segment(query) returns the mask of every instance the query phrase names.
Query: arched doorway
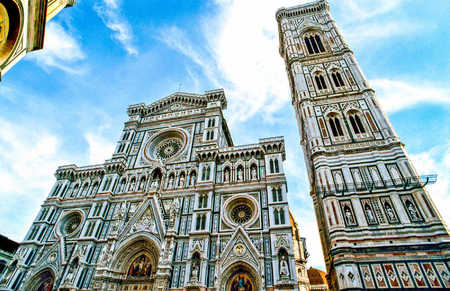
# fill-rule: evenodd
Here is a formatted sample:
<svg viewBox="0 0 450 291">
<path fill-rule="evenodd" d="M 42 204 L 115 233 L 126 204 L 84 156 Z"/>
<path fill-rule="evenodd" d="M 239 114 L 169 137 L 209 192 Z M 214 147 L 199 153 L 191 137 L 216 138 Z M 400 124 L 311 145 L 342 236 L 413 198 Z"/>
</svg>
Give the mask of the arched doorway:
<svg viewBox="0 0 450 291">
<path fill-rule="evenodd" d="M 248 264 L 244 262 L 237 262 L 230 266 L 226 270 L 223 274 L 220 286 L 220 291 L 256 291 L 260 290 L 262 282 L 260 274 L 253 267 Z"/>
<path fill-rule="evenodd" d="M 146 237 L 139 237 L 122 246 L 118 251 L 113 264 L 122 274 L 122 278 L 119 291 L 134 291 L 153 290 L 157 265 L 159 258 L 159 249 L 154 241 Z"/>
<path fill-rule="evenodd" d="M 53 272 L 49 269 L 47 269 L 40 272 L 31 279 L 26 289 L 26 290 L 35 291 L 51 291 L 53 290 L 54 280 L 55 276 L 54 278 Z"/>
</svg>

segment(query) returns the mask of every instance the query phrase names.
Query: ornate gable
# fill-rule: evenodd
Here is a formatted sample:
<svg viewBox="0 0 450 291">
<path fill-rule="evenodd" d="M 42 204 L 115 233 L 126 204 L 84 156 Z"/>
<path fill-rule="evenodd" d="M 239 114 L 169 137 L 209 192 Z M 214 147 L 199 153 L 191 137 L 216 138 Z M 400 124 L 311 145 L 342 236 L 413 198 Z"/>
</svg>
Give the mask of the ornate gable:
<svg viewBox="0 0 450 291">
<path fill-rule="evenodd" d="M 234 233 L 221 255 L 219 265 L 221 270 L 225 270 L 229 266 L 235 262 L 240 261 L 244 261 L 252 266 L 257 270 L 261 269 L 260 268 L 259 258 L 260 256 L 258 251 L 247 234 L 241 226 L 239 226 Z"/>
<path fill-rule="evenodd" d="M 146 201 L 144 201 L 135 213 L 133 217 L 130 218 L 128 224 L 124 228 L 121 233 L 119 237 L 125 238 L 130 235 L 141 232 L 147 232 L 153 234 L 162 239 L 163 235 L 161 228 L 161 221 L 159 221 L 159 216 L 155 214 L 154 206 L 151 199 Z"/>
</svg>

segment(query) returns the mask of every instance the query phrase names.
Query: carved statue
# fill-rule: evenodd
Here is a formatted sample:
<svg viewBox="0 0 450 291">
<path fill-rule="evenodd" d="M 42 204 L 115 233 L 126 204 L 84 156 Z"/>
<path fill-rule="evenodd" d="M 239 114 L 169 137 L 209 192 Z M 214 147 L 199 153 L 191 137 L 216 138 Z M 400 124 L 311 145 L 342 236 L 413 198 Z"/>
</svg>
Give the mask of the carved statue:
<svg viewBox="0 0 450 291">
<path fill-rule="evenodd" d="M 348 224 L 350 225 L 355 224 L 352 213 L 350 211 L 348 207 L 346 207 L 344 211 L 345 211 L 345 216 Z"/>
<path fill-rule="evenodd" d="M 242 168 L 238 168 L 238 181 L 243 181 L 243 169 Z"/>
<path fill-rule="evenodd" d="M 256 180 L 257 178 L 257 172 L 256 167 L 252 167 L 251 172 L 251 178 L 252 180 Z"/>
<path fill-rule="evenodd" d="M 192 281 L 198 281 L 199 271 L 199 269 L 198 262 L 194 262 L 192 267 L 191 278 Z"/>
<path fill-rule="evenodd" d="M 371 209 L 368 205 L 365 206 L 368 219 L 370 222 L 375 221 L 375 218 Z"/>
<path fill-rule="evenodd" d="M 224 174 L 224 182 L 227 183 L 230 181 L 230 173 L 228 168 L 226 168 Z"/>
<path fill-rule="evenodd" d="M 183 175 L 181 175 L 179 183 L 179 187 L 184 187 L 185 181 L 185 176 Z"/>
<path fill-rule="evenodd" d="M 172 175 L 169 177 L 168 188 L 173 188 L 174 178 Z"/>
<path fill-rule="evenodd" d="M 169 224 L 170 228 L 171 228 L 175 227 L 175 223 L 176 221 L 177 215 L 179 208 L 179 203 L 177 198 L 175 198 L 172 203 L 169 211 L 170 213 L 170 217 Z"/>
<path fill-rule="evenodd" d="M 419 217 L 416 210 L 415 211 L 414 207 L 411 202 L 407 201 L 409 202 L 407 208 L 410 214 L 412 219 L 415 220 L 417 220 Z"/>
<path fill-rule="evenodd" d="M 289 269 L 287 260 L 285 256 L 284 255 L 281 257 L 280 264 L 280 276 L 289 276 Z"/>
<path fill-rule="evenodd" d="M 396 220 L 395 215 L 390 205 L 386 203 L 385 205 L 385 209 L 388 217 L 390 221 L 394 221 Z"/>
</svg>

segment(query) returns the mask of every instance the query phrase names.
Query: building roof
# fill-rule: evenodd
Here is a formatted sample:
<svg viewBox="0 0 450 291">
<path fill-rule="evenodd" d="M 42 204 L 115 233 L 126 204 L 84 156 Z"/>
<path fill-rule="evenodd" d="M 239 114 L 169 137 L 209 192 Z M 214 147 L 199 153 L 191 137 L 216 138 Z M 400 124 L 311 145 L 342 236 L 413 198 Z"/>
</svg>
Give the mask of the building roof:
<svg viewBox="0 0 450 291">
<path fill-rule="evenodd" d="M 311 285 L 321 285 L 326 284 L 327 286 L 326 273 L 318 269 L 311 267 L 307 270 L 308 277 Z"/>
<path fill-rule="evenodd" d="M 12 240 L 11 240 L 5 236 L 4 236 L 0 234 L 0 249 L 6 252 L 14 254 L 17 249 L 19 245 L 20 244 L 16 242 Z"/>
</svg>

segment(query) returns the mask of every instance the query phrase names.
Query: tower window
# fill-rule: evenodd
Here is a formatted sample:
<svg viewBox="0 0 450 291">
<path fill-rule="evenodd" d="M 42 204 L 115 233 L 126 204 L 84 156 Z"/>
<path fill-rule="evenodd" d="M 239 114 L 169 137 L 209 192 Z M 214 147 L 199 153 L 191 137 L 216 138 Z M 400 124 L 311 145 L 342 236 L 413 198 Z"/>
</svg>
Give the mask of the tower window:
<svg viewBox="0 0 450 291">
<path fill-rule="evenodd" d="M 304 40 L 309 54 L 313 54 L 326 52 L 320 36 L 318 35 L 320 34 L 316 34 L 312 35 L 308 35 L 304 37 Z"/>
<path fill-rule="evenodd" d="M 344 134 L 341 126 L 340 121 L 337 115 L 332 115 L 328 119 L 331 130 L 334 137 L 344 136 Z"/>
<path fill-rule="evenodd" d="M 206 215 L 204 214 L 199 214 L 198 216 L 197 214 L 196 223 L 196 230 L 204 230 L 206 227 Z"/>
<path fill-rule="evenodd" d="M 327 87 L 324 76 L 321 74 L 316 74 L 318 75 L 314 76 L 317 88 L 319 89 L 317 90 L 323 90 L 327 89 Z"/>
<path fill-rule="evenodd" d="M 206 166 L 203 168 L 202 175 L 202 179 L 203 181 L 211 179 L 210 178 L 210 166 Z"/>
<path fill-rule="evenodd" d="M 357 112 L 354 111 L 349 113 L 349 117 L 350 123 L 355 134 L 362 134 L 366 132 L 364 127 L 359 116 Z"/>
<path fill-rule="evenodd" d="M 278 159 L 275 159 L 274 162 L 275 168 L 275 172 L 278 173 L 280 172 Z"/>
<path fill-rule="evenodd" d="M 285 213 L 283 208 L 279 209 L 275 209 L 274 212 L 274 219 L 275 225 L 284 224 L 285 224 Z"/>
<path fill-rule="evenodd" d="M 205 208 L 207 207 L 208 197 L 206 194 L 203 194 L 199 196 L 198 204 L 198 208 Z"/>
<path fill-rule="evenodd" d="M 345 86 L 345 84 L 340 73 L 341 72 L 332 72 L 331 75 L 334 83 L 336 87 L 341 87 Z"/>
<path fill-rule="evenodd" d="M 272 159 L 271 158 L 269 162 L 270 166 L 270 173 L 274 173 L 274 163 Z"/>
</svg>

